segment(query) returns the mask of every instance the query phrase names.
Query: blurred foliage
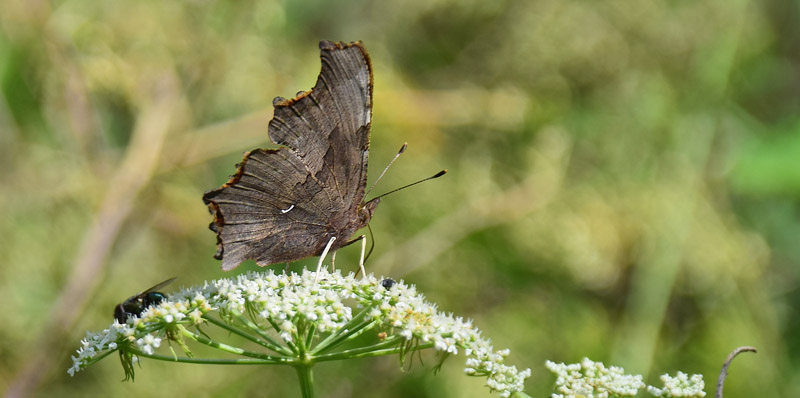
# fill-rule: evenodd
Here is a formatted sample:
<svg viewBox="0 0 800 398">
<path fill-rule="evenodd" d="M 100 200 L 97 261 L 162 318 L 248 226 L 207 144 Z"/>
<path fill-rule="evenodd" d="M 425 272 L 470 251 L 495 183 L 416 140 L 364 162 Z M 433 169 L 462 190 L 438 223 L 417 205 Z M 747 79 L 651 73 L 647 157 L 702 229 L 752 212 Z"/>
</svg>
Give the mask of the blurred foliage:
<svg viewBox="0 0 800 398">
<path fill-rule="evenodd" d="M 405 140 L 410 148 L 375 190 L 376 194 L 448 167 L 447 177 L 385 198 L 372 223 L 377 246 L 367 269 L 415 283 L 444 310 L 473 318 L 498 347 L 511 347 L 510 363 L 534 369 L 528 391 L 542 397 L 553 385 L 543 361 L 577 362 L 584 356 L 642 374 L 655 385 L 661 372 L 703 373 L 710 391 L 725 355 L 738 345 L 755 345 L 760 353 L 739 358 L 730 371 L 725 396 L 800 396 L 800 244 L 800 5 L 788 1 L 544 0 L 276 1 L 3 1 L 0 18 L 0 204 L 6 210 L 0 221 L 0 286 L 7 315 L 0 327 L 0 390 L 16 383 L 36 385 L 35 396 L 161 396 L 300 395 L 290 368 L 204 367 L 145 362 L 135 383 L 123 383 L 121 366 L 112 358 L 69 379 L 69 356 L 86 330 L 100 330 L 110 322 L 113 305 L 171 275 L 187 285 L 226 275 L 220 271 L 202 193 L 223 184 L 244 151 L 270 145 L 266 132 L 273 96 L 289 97 L 314 85 L 319 66 L 318 40 L 364 40 L 374 62 L 375 86 L 370 175 L 374 178 Z M 394 357 L 318 366 L 315 373 L 320 397 L 487 396 L 478 379 L 465 378 L 461 358 L 453 358 L 434 376 L 432 357 L 402 373 Z M 355 264 L 358 249 L 343 249 L 336 264 Z M 41 353 L 45 359 L 26 383 L 19 378 Z M 258 268 L 249 261 L 234 273 Z"/>
</svg>

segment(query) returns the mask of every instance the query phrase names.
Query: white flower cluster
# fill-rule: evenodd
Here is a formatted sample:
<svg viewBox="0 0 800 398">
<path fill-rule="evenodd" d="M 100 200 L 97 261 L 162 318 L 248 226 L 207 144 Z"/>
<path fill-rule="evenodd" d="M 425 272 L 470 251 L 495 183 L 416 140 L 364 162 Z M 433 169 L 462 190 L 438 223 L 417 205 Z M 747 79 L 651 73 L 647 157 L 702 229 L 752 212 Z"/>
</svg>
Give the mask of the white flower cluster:
<svg viewBox="0 0 800 398">
<path fill-rule="evenodd" d="M 702 398 L 706 396 L 704 390 L 704 383 L 702 375 L 696 374 L 690 376 L 685 373 L 679 371 L 675 377 L 672 377 L 667 374 L 662 375 L 660 378 L 664 384 L 664 388 L 660 389 L 652 386 L 647 387 L 648 391 L 653 395 L 658 397 L 683 398 Z"/>
<path fill-rule="evenodd" d="M 252 272 L 229 279 L 220 279 L 170 295 L 162 302 L 145 310 L 140 317 L 130 317 L 125 324 L 116 323 L 99 333 L 87 333 L 77 356 L 73 356 L 73 366 L 67 371 L 71 375 L 118 348 L 118 343 L 132 344 L 143 353 L 152 354 L 165 334 L 164 329 L 179 323 L 188 326 L 200 323 L 206 313 L 216 310 L 223 314 L 248 314 L 265 320 L 278 330 L 280 337 L 287 342 L 298 341 L 300 329 L 311 327 L 318 333 L 338 333 L 353 317 L 353 306 L 361 306 L 368 309 L 368 317 L 389 332 L 385 340 L 397 335 L 407 341 L 415 339 L 421 343 L 431 343 L 435 349 L 447 354 L 457 354 L 460 347 L 468 355 L 466 374 L 487 377 L 487 386 L 504 397 L 523 390 L 524 380 L 530 376 L 530 369 L 520 371 L 515 367 L 502 364 L 509 350 L 494 351 L 490 341 L 483 338 L 471 321 L 440 312 L 410 285 L 401 282 L 386 284 L 372 275 L 357 279 L 352 273 L 343 277 L 339 271 L 333 273 L 323 270 L 317 278 L 316 272 L 306 271 L 302 275 L 270 272 Z"/>
<path fill-rule="evenodd" d="M 133 336 L 134 329 L 128 325 L 122 325 L 116 322 L 108 329 L 104 329 L 101 333 L 88 332 L 85 338 L 81 340 L 81 346 L 77 351 L 77 356 L 72 356 L 73 366 L 66 371 L 72 376 L 92 361 L 93 359 L 102 354 L 107 350 L 114 350 L 118 348 L 117 341 L 121 339 L 134 341 L 136 340 Z"/>
<path fill-rule="evenodd" d="M 567 365 L 563 363 L 558 364 L 550 361 L 546 361 L 546 367 L 557 376 L 556 389 L 558 393 L 552 394 L 550 398 L 583 397 L 609 398 L 616 397 L 634 397 L 640 388 L 646 387 L 640 375 L 626 375 L 623 368 L 612 366 L 607 369 L 603 363 L 584 358 L 580 363 Z"/>
<path fill-rule="evenodd" d="M 509 354 L 509 350 L 501 350 L 493 353 L 491 345 L 487 344 L 485 348 L 471 352 L 467 348 L 467 366 L 465 370 L 465 374 L 477 376 L 482 375 L 488 376 L 486 385 L 493 391 L 498 391 L 500 396 L 505 397 L 509 397 L 511 393 L 523 391 L 525 379 L 531 375 L 531 370 L 527 369 L 520 371 L 514 366 L 510 366 L 503 364 L 504 358 Z"/>
<path fill-rule="evenodd" d="M 302 321 L 314 324 L 319 332 L 328 332 L 338 330 L 352 318 L 352 309 L 344 304 L 342 300 L 352 295 L 342 286 L 337 286 L 344 278 L 338 273 L 324 273 L 320 281 L 314 283 L 314 274 L 310 272 L 299 275 L 295 273 L 288 274 L 284 273 L 279 274 L 269 271 L 265 273 L 259 272 L 252 272 L 240 275 L 235 279 L 219 279 L 206 284 L 200 291 L 212 303 L 225 311 L 232 311 L 245 314 L 250 308 L 259 317 L 279 325 L 281 338 L 287 341 L 294 341 L 298 331 L 298 325 Z M 180 294 L 197 294 L 197 290 L 191 289 Z"/>
<path fill-rule="evenodd" d="M 435 349 L 450 354 L 457 354 L 459 347 L 463 348 L 468 358 L 466 363 L 465 374 L 473 376 L 487 376 L 487 386 L 493 391 L 497 391 L 501 397 L 509 397 L 512 393 L 523 391 L 525 379 L 530 376 L 530 368 L 520 371 L 514 366 L 504 365 L 504 359 L 509 353 L 508 349 L 494 352 L 490 340 L 482 338 L 480 331 L 473 326 L 471 320 L 467 320 L 437 311 L 436 306 L 426 301 L 423 295 L 417 293 L 414 286 L 405 285 L 402 281 L 387 289 L 377 289 L 370 301 L 362 304 L 374 306 L 370 314 L 375 320 L 398 331 L 399 335 L 407 339 L 418 338 L 422 342 L 433 342 Z"/>
</svg>

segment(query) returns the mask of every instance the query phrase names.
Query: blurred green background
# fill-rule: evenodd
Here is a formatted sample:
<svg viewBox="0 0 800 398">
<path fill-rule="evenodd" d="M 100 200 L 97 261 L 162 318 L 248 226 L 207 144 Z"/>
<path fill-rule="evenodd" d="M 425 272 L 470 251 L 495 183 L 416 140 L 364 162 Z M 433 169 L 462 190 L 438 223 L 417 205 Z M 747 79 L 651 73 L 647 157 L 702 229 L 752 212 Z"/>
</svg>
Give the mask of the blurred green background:
<svg viewBox="0 0 800 398">
<path fill-rule="evenodd" d="M 373 192 L 380 193 L 448 167 L 448 176 L 385 198 L 372 221 L 377 246 L 367 270 L 413 283 L 443 310 L 472 318 L 498 348 L 511 348 L 508 363 L 534 370 L 526 391 L 544 397 L 554 382 L 543 361 L 576 362 L 585 356 L 643 374 L 648 383 L 659 385 L 658 374 L 680 370 L 704 375 L 710 393 L 723 359 L 736 346 L 753 345 L 760 353 L 742 355 L 731 367 L 725 397 L 800 397 L 800 47 L 800 6 L 794 1 L 569 0 L 243 1 L 49 1 L 4 0 L 0 5 L 0 207 L 0 288 L 5 316 L 0 323 L 0 391 L 33 396 L 300 396 L 293 369 L 179 365 L 145 361 L 134 383 L 123 383 L 120 364 L 113 356 L 71 378 L 65 372 L 84 332 L 109 326 L 113 305 L 169 276 L 186 286 L 259 268 L 249 261 L 230 273 L 221 272 L 202 194 L 224 183 L 244 151 L 270 145 L 266 131 L 273 96 L 290 97 L 313 86 L 320 68 L 318 40 L 363 40 L 373 59 L 375 82 L 370 174 L 372 181 L 405 140 L 410 148 Z M 366 359 L 315 367 L 318 394 L 325 397 L 490 397 L 481 379 L 463 377 L 463 357 L 452 357 L 436 376 L 433 357 L 403 373 L 395 358 Z M 358 248 L 342 249 L 336 265 L 355 268 Z M 294 264 L 296 271 L 316 259 Z"/>
</svg>

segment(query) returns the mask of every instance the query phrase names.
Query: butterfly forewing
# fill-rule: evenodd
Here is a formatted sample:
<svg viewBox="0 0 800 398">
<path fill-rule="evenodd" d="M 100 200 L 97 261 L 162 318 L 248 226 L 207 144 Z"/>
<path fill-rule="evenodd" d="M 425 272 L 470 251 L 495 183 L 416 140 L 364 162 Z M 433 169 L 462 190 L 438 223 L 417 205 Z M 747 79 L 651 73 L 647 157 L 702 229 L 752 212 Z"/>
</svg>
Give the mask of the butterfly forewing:
<svg viewBox="0 0 800 398">
<path fill-rule="evenodd" d="M 361 204 L 366 180 L 366 168 L 369 144 L 369 131 L 371 120 L 372 90 L 372 71 L 370 61 L 366 51 L 360 43 L 345 45 L 339 43 L 323 42 L 319 45 L 321 49 L 322 69 L 313 89 L 291 100 L 276 101 L 274 117 L 269 125 L 269 136 L 274 143 L 291 147 L 303 161 L 309 175 L 318 178 L 327 189 L 332 200 L 350 208 Z"/>
</svg>

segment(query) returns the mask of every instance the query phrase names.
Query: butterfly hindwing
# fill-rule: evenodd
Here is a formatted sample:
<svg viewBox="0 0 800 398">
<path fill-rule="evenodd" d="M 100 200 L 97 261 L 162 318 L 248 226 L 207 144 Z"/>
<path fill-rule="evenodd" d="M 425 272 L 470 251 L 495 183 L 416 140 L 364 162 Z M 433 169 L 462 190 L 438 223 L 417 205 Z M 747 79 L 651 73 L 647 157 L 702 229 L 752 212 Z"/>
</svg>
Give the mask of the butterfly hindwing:
<svg viewBox="0 0 800 398">
<path fill-rule="evenodd" d="M 320 200 L 323 188 L 313 180 L 302 178 L 302 165 L 297 157 L 284 147 L 278 150 L 254 150 L 246 155 L 234 177 L 223 188 L 207 192 L 204 198 L 216 216 L 213 225 L 218 235 L 218 251 L 217 258 L 223 261 L 222 268 L 229 271 L 246 259 L 253 259 L 264 265 L 303 258 L 313 238 L 297 239 L 298 236 L 314 236 L 323 234 L 327 231 L 326 220 L 318 216 L 330 205 Z"/>
</svg>

